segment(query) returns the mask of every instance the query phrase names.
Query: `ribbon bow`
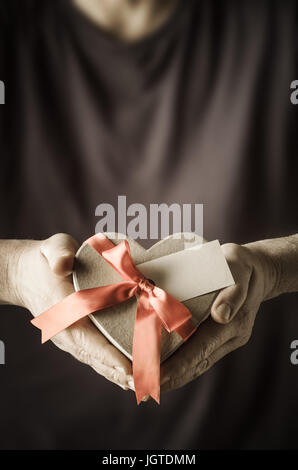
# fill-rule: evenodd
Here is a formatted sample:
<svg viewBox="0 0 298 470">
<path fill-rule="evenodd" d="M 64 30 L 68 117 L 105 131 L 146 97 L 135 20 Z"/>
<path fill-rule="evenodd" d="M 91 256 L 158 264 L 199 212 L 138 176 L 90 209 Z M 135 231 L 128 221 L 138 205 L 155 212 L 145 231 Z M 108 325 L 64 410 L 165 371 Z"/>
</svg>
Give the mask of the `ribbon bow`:
<svg viewBox="0 0 298 470">
<path fill-rule="evenodd" d="M 102 234 L 98 234 L 85 241 L 95 250 L 118 272 L 124 281 L 115 284 L 82 290 L 71 294 L 30 322 L 42 331 L 42 344 L 58 333 L 89 314 L 105 308 L 111 307 L 136 295 L 138 299 L 133 341 L 133 375 L 137 401 L 138 405 L 144 396 L 149 395 L 159 403 L 160 399 L 160 354 L 161 332 L 162 325 L 169 332 L 176 331 L 185 342 L 196 329 L 191 320 L 191 313 L 183 304 L 145 278 L 141 272 L 136 268 L 130 254 L 129 245 L 126 239 L 116 246 Z"/>
</svg>

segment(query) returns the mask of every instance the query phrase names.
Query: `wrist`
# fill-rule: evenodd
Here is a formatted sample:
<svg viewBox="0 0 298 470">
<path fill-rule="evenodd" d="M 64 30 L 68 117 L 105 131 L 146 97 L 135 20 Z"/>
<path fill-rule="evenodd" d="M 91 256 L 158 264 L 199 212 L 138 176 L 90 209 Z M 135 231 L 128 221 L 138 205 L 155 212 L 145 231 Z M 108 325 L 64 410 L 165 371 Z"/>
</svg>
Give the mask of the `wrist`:
<svg viewBox="0 0 298 470">
<path fill-rule="evenodd" d="M 274 273 L 274 282 L 267 298 L 275 297 L 281 294 L 293 292 L 298 292 L 298 233 L 287 237 L 265 240 L 249 244 L 256 253 L 259 254 L 267 259 Z"/>
<path fill-rule="evenodd" d="M 29 251 L 31 251 L 32 246 L 35 242 L 28 240 L 2 240 L 0 243 L 0 263 L 2 270 L 2 274 L 0 278 L 0 303 L 4 304 L 8 304 L 26 307 L 23 294 L 24 280 L 26 276 L 26 270 L 29 270 L 28 262 L 30 257 Z"/>
<path fill-rule="evenodd" d="M 281 271 L 282 267 L 279 258 L 275 256 L 272 250 L 272 240 L 260 240 L 262 241 L 253 242 L 245 245 L 250 251 L 255 258 L 256 271 L 262 273 L 263 285 L 263 301 L 268 300 L 277 296 L 282 293 L 280 287 Z"/>
<path fill-rule="evenodd" d="M 22 248 L 22 242 L 18 240 L 0 240 L 0 264 L 1 268 L 0 283 L 0 303 L 5 304 L 10 304 L 19 305 L 19 298 L 17 292 L 17 283 L 19 260 Z"/>
<path fill-rule="evenodd" d="M 37 259 L 36 256 L 40 256 L 40 252 L 37 248 L 41 242 L 33 240 L 20 240 L 18 246 L 16 246 L 16 253 L 14 266 L 11 267 L 11 281 L 14 298 L 14 304 L 28 309 L 30 305 L 30 298 L 32 295 L 32 288 L 36 283 L 37 279 L 34 279 L 34 275 L 37 263 Z"/>
</svg>

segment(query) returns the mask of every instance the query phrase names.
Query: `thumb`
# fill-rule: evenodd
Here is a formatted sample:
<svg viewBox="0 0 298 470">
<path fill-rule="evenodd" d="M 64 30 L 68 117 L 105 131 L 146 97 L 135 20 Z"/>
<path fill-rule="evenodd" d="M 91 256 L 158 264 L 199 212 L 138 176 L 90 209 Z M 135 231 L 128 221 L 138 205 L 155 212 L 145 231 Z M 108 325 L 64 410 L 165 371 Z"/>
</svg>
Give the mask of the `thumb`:
<svg viewBox="0 0 298 470">
<path fill-rule="evenodd" d="M 40 248 L 41 254 L 46 258 L 51 269 L 54 274 L 65 277 L 71 274 L 73 270 L 74 260 L 75 254 L 78 248 L 78 244 L 71 236 L 67 234 L 60 233 L 56 234 L 42 242 Z"/>
<path fill-rule="evenodd" d="M 244 275 L 235 285 L 225 288 L 220 291 L 213 304 L 211 310 L 211 316 L 216 322 L 225 324 L 231 321 L 235 316 L 245 301 L 247 297 L 250 276 Z"/>
</svg>

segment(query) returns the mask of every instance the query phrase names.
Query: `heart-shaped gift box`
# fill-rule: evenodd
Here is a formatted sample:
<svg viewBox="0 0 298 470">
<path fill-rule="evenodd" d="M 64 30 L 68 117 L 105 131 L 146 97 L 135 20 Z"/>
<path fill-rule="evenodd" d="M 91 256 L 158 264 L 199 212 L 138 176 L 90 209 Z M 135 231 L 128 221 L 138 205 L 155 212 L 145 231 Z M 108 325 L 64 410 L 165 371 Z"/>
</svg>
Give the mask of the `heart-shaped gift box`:
<svg viewBox="0 0 298 470">
<path fill-rule="evenodd" d="M 132 352 L 134 328 L 137 306 L 137 297 L 132 298 L 116 305 L 90 314 L 90 318 L 99 330 L 127 357 L 132 361 Z M 74 285 L 76 291 L 118 283 L 123 280 L 113 267 L 87 243 L 80 247 L 76 255 L 73 277 Z M 202 243 L 201 238 L 195 234 L 184 233 L 172 235 L 158 242 L 147 250 L 134 240 L 121 234 L 111 233 L 104 233 L 116 246 L 125 239 L 129 244 L 131 256 L 136 266 L 142 263 L 181 251 L 190 246 L 190 239 L 192 247 Z M 210 315 L 210 309 L 218 291 L 216 291 L 183 301 L 184 305 L 189 309 L 192 315 L 192 321 L 197 327 Z M 165 361 L 173 352 L 183 344 L 183 339 L 174 331 L 169 333 L 162 327 L 161 344 L 161 362 Z"/>
</svg>

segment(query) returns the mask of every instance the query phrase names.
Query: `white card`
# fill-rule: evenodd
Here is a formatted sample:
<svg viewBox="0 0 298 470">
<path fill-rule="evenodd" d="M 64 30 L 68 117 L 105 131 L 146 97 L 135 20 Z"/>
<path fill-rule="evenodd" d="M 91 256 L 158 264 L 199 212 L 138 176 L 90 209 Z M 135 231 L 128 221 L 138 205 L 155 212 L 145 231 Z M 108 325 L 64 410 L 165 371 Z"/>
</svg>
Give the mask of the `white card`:
<svg viewBox="0 0 298 470">
<path fill-rule="evenodd" d="M 218 239 L 204 244 L 196 245 L 193 247 L 136 265 L 147 279 L 153 280 L 156 285 L 161 288 L 180 301 L 183 301 L 233 285 L 235 283 L 226 260 L 222 251 Z"/>
</svg>

